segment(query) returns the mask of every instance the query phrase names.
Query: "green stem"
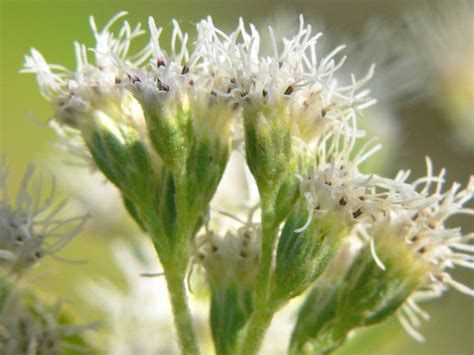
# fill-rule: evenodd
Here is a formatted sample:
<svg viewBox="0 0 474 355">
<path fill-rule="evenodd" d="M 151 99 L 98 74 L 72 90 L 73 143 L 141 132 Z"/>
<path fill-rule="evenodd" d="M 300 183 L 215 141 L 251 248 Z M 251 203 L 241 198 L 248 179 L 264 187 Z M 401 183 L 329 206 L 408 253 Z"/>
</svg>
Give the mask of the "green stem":
<svg viewBox="0 0 474 355">
<path fill-rule="evenodd" d="M 274 212 L 273 208 L 269 208 L 266 206 L 262 206 L 262 233 L 261 256 L 260 267 L 258 277 L 256 303 L 267 304 L 267 299 L 270 293 L 270 284 L 272 273 L 273 254 L 274 254 L 277 230 L 274 224 Z"/>
<path fill-rule="evenodd" d="M 257 354 L 263 342 L 264 336 L 267 329 L 270 325 L 274 313 L 273 310 L 269 312 L 267 309 L 256 309 L 250 318 L 244 332 L 243 337 L 241 341 L 241 346 L 239 350 L 239 355 L 252 355 Z"/>
<path fill-rule="evenodd" d="M 152 239 L 159 258 L 164 271 L 164 275 L 167 281 L 168 293 L 173 313 L 175 327 L 181 351 L 183 355 L 197 355 L 200 353 L 188 302 L 185 284 L 186 273 L 190 257 L 190 240 L 187 226 L 181 222 L 178 227 L 173 244 L 169 238 L 164 238 L 164 232 L 153 215 L 147 217 L 148 225 L 148 231 L 153 237 Z M 178 212 L 180 218 L 184 213 L 182 210 Z M 148 210 L 153 211 L 152 207 Z"/>
<path fill-rule="evenodd" d="M 273 208 L 268 206 L 273 206 L 273 203 L 262 205 L 262 240 L 261 259 L 259 273 L 257 277 L 257 288 L 254 301 L 254 311 L 249 320 L 243 334 L 240 342 L 239 351 L 239 355 L 250 355 L 257 354 L 262 344 L 265 333 L 270 324 L 277 307 L 270 303 L 273 256 L 275 248 L 275 244 L 278 230 L 275 225 L 275 217 Z"/>
<path fill-rule="evenodd" d="M 169 296 L 172 307 L 175 326 L 180 345 L 181 353 L 187 355 L 196 355 L 200 353 L 193 325 L 191 313 L 188 305 L 186 291 L 184 281 L 184 273 L 178 272 L 172 268 L 168 267 L 165 271 L 165 276 L 167 283 Z"/>
</svg>

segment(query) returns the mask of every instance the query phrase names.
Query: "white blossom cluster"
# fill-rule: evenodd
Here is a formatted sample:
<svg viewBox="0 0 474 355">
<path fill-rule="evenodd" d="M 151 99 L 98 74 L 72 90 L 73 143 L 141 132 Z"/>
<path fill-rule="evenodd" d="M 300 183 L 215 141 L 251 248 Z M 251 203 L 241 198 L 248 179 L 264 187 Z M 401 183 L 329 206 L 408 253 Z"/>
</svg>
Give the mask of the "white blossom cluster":
<svg viewBox="0 0 474 355">
<path fill-rule="evenodd" d="M 50 192 L 46 196 L 44 187 L 45 182 L 43 177 L 33 180 L 34 165 L 29 165 L 25 173 L 14 204 L 12 204 L 7 184 L 8 172 L 5 162 L 0 168 L 0 187 L 2 194 L 0 201 L 0 270 L 10 273 L 21 273 L 46 255 L 53 256 L 79 232 L 87 220 L 87 216 L 79 216 L 67 218 L 62 217 L 61 213 L 67 201 L 55 202 L 55 180 L 52 179 Z"/>
<path fill-rule="evenodd" d="M 92 18 L 91 26 L 95 36 L 94 61 L 90 60 L 85 45 L 75 43 L 77 68 L 74 72 L 48 62 L 34 49 L 26 59 L 24 72 L 34 72 L 43 95 L 53 103 L 56 122 L 76 130 L 93 118 L 135 127 L 143 134 L 143 140 L 148 141 L 145 116 L 152 114 L 172 117 L 181 108 L 192 112 L 192 123 L 198 136 L 217 137 L 229 134 L 233 125 L 236 149 L 242 149 L 242 121 L 257 120 L 262 128 L 269 127 L 283 117 L 290 122 L 291 139 L 300 154 L 310 161 L 310 168 L 298 175 L 299 185 L 309 216 L 305 224 L 295 231 L 304 232 L 314 219 L 337 216 L 336 221 L 360 232 L 371 243 L 373 255 L 380 267 L 385 268 L 377 255 L 377 239 L 395 235 L 397 248 L 409 249 L 416 260 L 414 270 L 423 272 L 426 280 L 400 310 L 402 323 L 419 338 L 408 320 L 417 325 L 416 314 L 425 315 L 416 307 L 415 300 L 440 295 L 448 284 L 472 296 L 472 290 L 454 281 L 446 270 L 454 265 L 472 268 L 472 234 L 463 235 L 460 230 L 445 227 L 446 218 L 456 214 L 473 214 L 473 209 L 462 207 L 473 199 L 473 179 L 462 192 L 458 184 L 442 193 L 443 175 L 433 176 L 430 168 L 427 176 L 408 184 L 408 172 L 402 171 L 393 179 L 361 172 L 359 166 L 381 147 L 369 145 L 357 150 L 358 139 L 366 135 L 357 123 L 364 109 L 376 103 L 362 86 L 375 74 L 373 65 L 364 78 L 357 79 L 352 75 L 346 83 L 340 83 L 336 72 L 344 65 L 345 57 L 339 57 L 345 46 L 339 46 L 322 58 L 318 52 L 317 43 L 322 34 L 313 34 L 311 25 L 305 25 L 302 18 L 297 33 L 278 42 L 269 28 L 273 51 L 272 55 L 262 55 L 260 48 L 260 35 L 252 24 L 247 28 L 241 20 L 235 31 L 227 34 L 215 26 L 210 17 L 196 24 L 196 39 L 192 44 L 189 35 L 182 32 L 178 22 L 174 21 L 169 52 L 160 43 L 161 28 L 157 28 L 153 19 L 149 19 L 150 40 L 146 46 L 134 54 L 129 53 L 134 38 L 145 33 L 138 24 L 134 29 L 126 21 L 116 35 L 111 29 L 115 22 L 126 13 L 118 13 L 100 32 Z M 207 231 L 196 243 L 195 259 L 204 265 L 211 277 L 215 272 L 225 279 L 234 278 L 240 272 L 247 277 L 252 268 L 258 266 L 259 250 L 256 243 L 261 237 L 260 223 L 251 220 L 233 231 Z"/>
<path fill-rule="evenodd" d="M 0 204 L 0 354 L 11 355 L 23 353 L 30 354 L 59 354 L 67 348 L 78 350 L 77 344 L 69 343 L 67 339 L 87 328 L 74 326 L 67 324 L 60 303 L 53 309 L 45 308 L 40 301 L 33 296 L 31 290 L 23 285 L 32 281 L 24 279 L 25 273 L 46 256 L 62 260 L 57 254 L 82 228 L 88 216 L 81 216 L 65 218 L 62 214 L 66 201 L 55 203 L 56 184 L 52 178 L 50 191 L 45 191 L 45 180 L 43 176 L 33 178 L 34 167 L 31 163 L 26 170 L 14 200 L 9 194 L 8 177 L 9 173 L 5 161 L 1 161 L 0 170 L 0 189 L 1 193 Z"/>
<path fill-rule="evenodd" d="M 81 345 L 75 344 L 72 339 L 67 339 L 89 328 L 88 326 L 83 327 L 64 324 L 61 311 L 61 304 L 57 304 L 53 309 L 48 309 L 43 306 L 36 300 L 29 301 L 26 305 L 23 299 L 25 295 L 15 290 L 16 291 L 6 293 L 4 302 L 0 308 L 0 350 L 2 354 L 9 355 L 13 355 L 23 353 L 27 354 L 50 355 L 61 354 L 65 349 L 81 352 L 85 350 Z"/>
</svg>

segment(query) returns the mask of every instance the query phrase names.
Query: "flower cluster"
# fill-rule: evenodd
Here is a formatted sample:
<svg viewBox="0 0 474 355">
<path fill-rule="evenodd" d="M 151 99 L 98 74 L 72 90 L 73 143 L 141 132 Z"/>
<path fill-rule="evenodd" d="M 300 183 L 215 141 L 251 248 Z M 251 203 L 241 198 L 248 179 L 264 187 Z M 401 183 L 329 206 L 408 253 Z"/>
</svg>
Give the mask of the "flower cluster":
<svg viewBox="0 0 474 355">
<path fill-rule="evenodd" d="M 61 217 L 60 214 L 65 204 L 65 201 L 55 204 L 55 181 L 52 179 L 51 190 L 48 195 L 44 197 L 44 179 L 40 178 L 33 182 L 31 181 L 35 166 L 31 165 L 27 168 L 17 195 L 15 205 L 11 204 L 7 183 L 8 171 L 4 162 L 0 168 L 0 188 L 2 192 L 0 203 L 0 268 L 8 273 L 21 273 L 46 255 L 54 255 L 78 233 L 87 220 L 87 216 L 81 216 L 66 218 Z"/>
<path fill-rule="evenodd" d="M 58 354 L 68 346 L 67 339 L 81 332 L 85 328 L 69 325 L 64 313 L 59 306 L 54 309 L 45 308 L 22 284 L 24 274 L 45 256 L 57 257 L 56 253 L 72 239 L 82 228 L 88 217 L 84 216 L 65 218 L 61 216 L 66 200 L 55 204 L 55 179 L 51 183 L 51 189 L 49 193 L 44 192 L 44 177 L 33 179 L 34 167 L 31 163 L 25 173 L 17 194 L 15 203 L 12 204 L 7 183 L 8 173 L 7 165 L 3 160 L 0 169 L 0 189 L 2 193 L 0 201 L 0 353 L 8 355 L 28 352 L 34 354 Z M 70 346 L 75 348 L 74 339 L 70 339 Z"/>
<path fill-rule="evenodd" d="M 67 324 L 64 319 L 64 315 L 59 304 L 53 309 L 44 308 L 37 300 L 30 300 L 27 305 L 24 301 L 25 295 L 20 294 L 16 291 L 8 290 L 4 289 L 4 285 L 1 285 L 0 291 L 5 298 L 0 305 L 0 351 L 6 355 L 11 355 L 28 352 L 32 354 L 61 354 L 63 350 L 68 349 L 83 351 L 84 349 L 80 341 L 75 336 L 89 327 L 76 326 Z"/>
<path fill-rule="evenodd" d="M 210 323 L 217 353 L 255 354 L 274 314 L 293 298 L 311 288 L 295 327 L 291 349 L 303 350 L 308 342 L 315 343 L 315 351 L 326 352 L 340 345 L 354 328 L 377 323 L 398 311 L 404 324 L 417 323 L 414 313 L 422 314 L 414 302 L 417 298 L 439 295 L 450 285 L 472 295 L 472 291 L 453 280 L 445 270 L 454 265 L 472 267 L 472 235 L 445 226 L 446 219 L 453 214 L 474 212 L 462 206 L 473 198 L 472 180 L 461 193 L 458 185 L 442 193 L 443 175 L 432 176 L 430 162 L 428 176 L 407 183 L 408 173 L 402 170 L 394 179 L 361 172 L 360 165 L 380 149 L 370 141 L 359 149 L 360 138 L 367 137 L 358 122 L 364 110 L 375 103 L 365 85 L 374 74 L 374 65 L 361 80 L 352 75 L 341 84 L 344 46 L 338 46 L 325 57 L 319 55 L 317 45 L 319 37 L 302 19 L 295 35 L 278 41 L 269 28 L 273 52 L 266 54 L 260 48 L 261 36 L 253 24 L 248 28 L 241 19 L 235 31 L 227 34 L 215 26 L 210 17 L 197 23 L 194 43 L 174 20 L 170 51 L 166 51 L 159 41 L 163 28 L 157 28 L 153 19 L 149 19 L 150 43 L 134 54 L 128 54 L 134 38 L 145 33 L 140 26 L 133 28 L 126 21 L 116 35 L 110 29 L 126 13 L 119 13 L 100 31 L 92 18 L 91 25 L 96 40 L 94 64 L 89 59 L 85 45 L 75 44 L 78 68 L 74 71 L 48 64 L 34 48 L 26 59 L 24 71 L 35 73 L 41 92 L 52 104 L 55 112 L 54 125 L 62 136 L 75 135 L 81 139 L 65 145 L 75 153 L 82 144 L 88 150 L 94 163 L 120 191 L 128 211 L 143 230 L 150 235 L 159 257 L 168 286 L 182 351 L 191 354 L 199 353 L 186 300 L 185 280 L 191 267 L 198 263 L 204 267 L 210 289 Z M 233 150 L 245 151 L 245 159 L 259 193 L 260 202 L 246 211 L 250 218 L 237 228 L 222 231 L 209 209 Z M 345 263 L 339 279 L 329 287 L 321 287 L 320 278 L 332 261 L 337 262 L 339 249 L 356 234 L 362 237 L 361 247 L 351 253 L 351 261 Z M 260 211 L 260 219 L 253 220 L 254 211 Z"/>
<path fill-rule="evenodd" d="M 442 188 L 444 183 L 444 170 L 437 176 L 431 177 L 431 170 L 421 192 L 426 197 L 423 205 L 416 209 L 402 214 L 400 213 L 388 224 L 398 226 L 397 241 L 392 242 L 404 249 L 403 253 L 409 253 L 413 263 L 408 263 L 412 273 L 422 279 L 397 314 L 402 324 L 415 339 L 423 340 L 422 336 L 415 330 L 419 325 L 418 316 L 427 320 L 428 315 L 418 307 L 415 302 L 439 297 L 446 291 L 449 286 L 470 296 L 474 296 L 474 290 L 454 280 L 448 272 L 449 269 L 458 266 L 470 269 L 474 268 L 474 247 L 472 243 L 474 239 L 474 233 L 463 234 L 460 228 L 450 228 L 446 222 L 451 216 L 460 215 L 474 215 L 474 209 L 463 206 L 474 198 L 474 177 L 471 177 L 465 189 L 460 190 L 461 184 L 454 183 L 451 188 L 443 192 Z M 394 250 L 391 240 L 391 233 L 383 237 L 389 245 L 392 254 Z M 434 184 L 434 191 L 430 193 L 430 187 Z M 378 233 L 373 233 L 375 238 L 380 238 Z M 415 187 L 421 183 L 413 183 Z"/>
<path fill-rule="evenodd" d="M 474 214 L 474 210 L 464 205 L 473 199 L 474 188 L 472 176 L 464 190 L 458 182 L 445 192 L 441 191 L 445 180 L 445 171 L 434 177 L 431 164 L 428 159 L 428 175 L 411 183 L 407 183 L 409 172 L 401 171 L 393 181 L 402 185 L 416 194 L 400 203 L 393 203 L 385 207 L 385 214 L 368 219 L 354 228 L 354 233 L 360 237 L 357 249 L 341 248 L 340 255 L 335 258 L 325 274 L 316 283 L 301 309 L 291 342 L 292 349 L 297 352 L 307 348 L 318 353 L 328 351 L 344 340 L 352 329 L 362 326 L 377 323 L 396 312 L 401 323 L 410 335 L 421 342 L 425 339 L 417 330 L 421 323 L 419 318 L 428 319 L 428 315 L 416 303 L 442 296 L 450 286 L 470 296 L 474 295 L 473 289 L 454 280 L 448 272 L 454 265 L 473 269 L 473 233 L 464 235 L 459 228 L 449 228 L 445 222 L 453 215 Z M 307 329 L 313 329 L 309 335 Z"/>
</svg>

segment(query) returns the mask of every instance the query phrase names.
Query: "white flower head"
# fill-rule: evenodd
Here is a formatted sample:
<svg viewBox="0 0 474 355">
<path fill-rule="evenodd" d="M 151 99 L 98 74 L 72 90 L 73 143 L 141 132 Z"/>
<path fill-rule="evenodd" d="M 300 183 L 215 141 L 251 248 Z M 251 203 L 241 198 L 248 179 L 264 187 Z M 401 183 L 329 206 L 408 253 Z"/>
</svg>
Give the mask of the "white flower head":
<svg viewBox="0 0 474 355">
<path fill-rule="evenodd" d="M 0 188 L 2 192 L 0 203 L 0 266 L 12 271 L 22 271 L 47 255 L 54 255 L 80 231 L 87 219 L 87 216 L 82 216 L 66 218 L 61 218 L 60 214 L 65 205 L 66 200 L 55 204 L 55 182 L 53 178 L 51 185 L 51 190 L 47 196 L 44 195 L 44 179 L 40 176 L 36 181 L 32 181 L 34 167 L 30 164 L 26 171 L 17 195 L 15 205 L 11 204 L 7 183 L 8 172 L 4 163 L 0 168 Z"/>
<path fill-rule="evenodd" d="M 177 21 L 173 21 L 170 52 L 165 51 L 160 44 L 160 35 L 163 29 L 157 28 L 153 19 L 149 19 L 150 42 L 136 53 L 129 54 L 135 38 L 145 33 L 139 24 L 133 29 L 126 20 L 116 33 L 112 29 L 116 22 L 127 13 L 122 12 L 113 17 L 100 31 L 92 17 L 90 22 L 96 42 L 95 48 L 89 49 L 83 44 L 75 43 L 77 69 L 69 70 L 57 65 L 48 64 L 40 53 L 34 49 L 26 56 L 23 72 L 35 73 L 42 94 L 52 103 L 55 117 L 52 125 L 62 138 L 66 138 L 66 149 L 89 160 L 87 154 L 81 152 L 82 142 L 69 133 L 69 128 L 79 130 L 88 148 L 98 150 L 93 139 L 104 130 L 127 147 L 139 143 L 144 145 L 153 162 L 160 166 L 158 154 L 163 154 L 159 147 L 165 145 L 164 149 L 173 150 L 161 141 L 166 134 L 162 132 L 165 125 L 185 141 L 191 126 L 194 137 L 203 142 L 220 143 L 227 149 L 230 139 L 233 121 L 238 113 L 236 106 L 230 105 L 230 99 L 216 94 L 222 90 L 222 80 L 215 69 L 206 59 L 203 48 L 211 33 L 201 26 L 197 25 L 197 38 L 194 44 L 189 43 L 189 36 L 182 31 Z M 93 52 L 94 58 L 90 55 L 89 51 Z"/>
<path fill-rule="evenodd" d="M 25 295 L 16 291 L 9 292 L 0 310 L 0 350 L 2 354 L 11 355 L 28 352 L 32 354 L 50 354 L 54 355 L 59 354 L 68 349 L 84 352 L 84 348 L 69 343 L 70 337 L 77 336 L 85 331 L 95 327 L 95 325 L 76 326 L 67 323 L 63 318 L 62 306 L 59 302 L 53 307 L 46 307 L 34 299 L 27 304 Z"/>
<path fill-rule="evenodd" d="M 218 225 L 215 232 L 206 228 L 206 233 L 197 237 L 195 252 L 195 262 L 203 266 L 205 270 L 209 281 L 213 286 L 222 287 L 231 286 L 237 284 L 246 287 L 254 281 L 260 260 L 260 252 L 261 228 L 260 223 L 253 222 L 253 214 L 257 208 L 250 209 L 247 223 L 235 217 L 230 214 L 226 217 L 234 219 L 234 226 L 241 223 L 241 227 L 227 229 L 226 223 L 222 223 L 221 229 Z M 224 227 L 228 231 L 221 231 Z"/>
<path fill-rule="evenodd" d="M 129 55 L 129 50 L 132 39 L 144 33 L 139 26 L 132 30 L 126 20 L 118 35 L 114 35 L 110 30 L 111 26 L 127 13 L 121 12 L 111 19 L 106 25 L 103 30 L 99 32 L 93 18 L 90 20 L 96 43 L 95 49 L 91 49 L 95 55 L 95 64 L 90 62 L 86 46 L 75 42 L 75 47 L 77 67 L 75 71 L 71 71 L 61 66 L 47 63 L 43 56 L 36 50 L 32 48 L 30 56 L 26 56 L 23 72 L 36 74 L 39 87 L 43 95 L 52 102 L 55 112 L 55 116 L 60 122 L 76 128 L 89 118 L 91 112 L 102 111 L 114 119 L 119 119 L 123 117 L 134 119 L 138 109 L 133 100 L 120 83 L 127 78 L 127 67 L 133 67 L 145 60 L 148 55 L 148 51 L 142 51 L 134 55 Z"/>
<path fill-rule="evenodd" d="M 311 222 L 313 218 L 323 218 L 328 214 L 336 214 L 342 222 L 352 225 L 356 223 L 372 223 L 387 215 L 387 211 L 394 206 L 402 206 L 412 202 L 418 194 L 411 186 L 403 182 L 386 178 L 373 174 L 364 174 L 359 169 L 359 165 L 368 159 L 380 149 L 381 145 L 373 145 L 371 140 L 354 154 L 354 147 L 357 140 L 356 136 L 342 132 L 331 132 L 318 141 L 318 148 L 312 171 L 306 176 L 299 176 L 301 193 L 307 201 L 309 216 L 307 224 L 299 229 L 304 230 Z"/>
<path fill-rule="evenodd" d="M 333 125 L 347 122 L 360 110 L 373 104 L 374 100 L 369 98 L 368 91 L 359 89 L 373 76 L 373 67 L 362 80 L 357 80 L 352 76 L 350 84 L 341 86 L 335 78 L 335 72 L 344 65 L 345 58 L 335 59 L 345 46 L 339 46 L 325 57 L 320 58 L 316 48 L 318 40 L 323 34 L 312 34 L 311 25 L 305 25 L 301 16 L 299 31 L 293 37 L 283 38 L 281 46 L 276 40 L 271 27 L 269 29 L 274 54 L 268 56 L 262 55 L 260 47 L 260 34 L 251 23 L 249 33 L 241 20 L 235 32 L 228 36 L 214 28 L 210 20 L 201 24 L 208 26 L 214 33 L 212 45 L 206 47 L 207 55 L 213 62 L 214 66 L 227 81 L 227 90 L 223 93 L 233 97 L 238 102 L 243 105 L 244 111 L 256 117 L 253 119 L 272 119 L 267 116 L 283 114 L 289 116 L 296 128 L 295 134 L 306 141 L 310 141 Z"/>
<path fill-rule="evenodd" d="M 437 176 L 433 176 L 430 160 L 428 160 L 428 176 L 417 180 L 411 185 L 420 192 L 421 196 L 417 202 L 418 208 L 398 209 L 393 210 L 387 218 L 375 225 L 368 234 L 376 239 L 371 241 L 375 258 L 382 268 L 385 268 L 378 256 L 388 252 L 399 256 L 401 263 L 407 262 L 407 270 L 420 280 L 419 285 L 398 312 L 399 319 L 407 331 L 416 339 L 422 341 L 424 337 L 416 330 L 420 325 L 419 317 L 427 319 L 428 315 L 417 306 L 415 302 L 440 297 L 450 286 L 467 295 L 474 296 L 474 291 L 467 286 L 453 279 L 448 270 L 456 266 L 464 267 L 470 269 L 474 268 L 474 248 L 472 243 L 474 239 L 474 233 L 463 234 L 460 228 L 451 228 L 445 224 L 451 216 L 465 214 L 474 216 L 474 208 L 464 206 L 474 199 L 474 177 L 471 177 L 465 189 L 460 190 L 461 184 L 454 183 L 451 188 L 443 192 L 442 188 L 444 183 L 444 170 Z M 389 252 L 385 246 L 391 249 Z"/>
</svg>

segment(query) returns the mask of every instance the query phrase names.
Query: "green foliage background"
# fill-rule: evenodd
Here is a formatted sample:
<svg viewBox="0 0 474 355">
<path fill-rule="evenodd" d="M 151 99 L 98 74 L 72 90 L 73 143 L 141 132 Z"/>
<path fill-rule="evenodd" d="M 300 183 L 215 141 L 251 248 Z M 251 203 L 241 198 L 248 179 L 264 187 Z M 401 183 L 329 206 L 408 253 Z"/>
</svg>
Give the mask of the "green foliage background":
<svg viewBox="0 0 474 355">
<path fill-rule="evenodd" d="M 283 2 L 256 0 L 224 1 L 194 0 L 154 1 L 99 1 L 48 0 L 26 1 L 2 0 L 0 20 L 1 24 L 0 121 L 0 140 L 1 154 L 6 156 L 11 170 L 11 186 L 16 189 L 27 162 L 32 159 L 45 166 L 56 149 L 50 145 L 55 136 L 51 130 L 33 122 L 32 118 L 44 123 L 52 114 L 47 102 L 39 95 L 33 76 L 18 74 L 24 56 L 32 46 L 41 51 L 49 62 L 74 68 L 73 40 L 93 45 L 93 37 L 88 24 L 88 15 L 95 15 L 99 28 L 119 10 L 129 10 L 128 20 L 133 24 L 139 21 L 145 24 L 149 15 L 153 16 L 158 24 L 168 28 L 172 18 L 178 18 L 185 29 L 196 21 L 211 14 L 216 24 L 227 29 L 234 28 L 240 16 L 247 20 L 263 26 L 274 13 L 294 16 L 302 12 L 309 23 L 313 19 L 322 19 L 328 28 L 357 33 L 365 22 L 375 16 L 392 19 L 400 15 L 408 2 L 384 0 L 340 0 Z M 474 328 L 474 305 L 472 299 L 452 291 L 439 301 L 430 303 L 426 308 L 432 316 L 431 320 L 424 323 L 422 330 L 427 339 L 427 344 L 418 344 L 405 333 L 395 320 L 367 329 L 336 353 L 340 355 L 367 354 L 474 354 L 473 332 Z M 442 113 L 432 106 L 429 101 L 421 99 L 400 111 L 398 115 L 402 126 L 401 150 L 389 164 L 391 173 L 399 168 L 412 168 L 415 176 L 424 173 L 424 156 L 430 154 L 437 168 L 448 167 L 449 181 L 466 181 L 469 174 L 473 173 L 474 157 L 472 153 L 461 152 L 453 145 Z M 52 260 L 44 263 L 37 272 L 35 286 L 45 298 L 53 300 L 59 297 L 71 302 L 67 305 L 81 322 L 95 321 L 94 316 L 82 303 L 75 283 L 89 276 L 101 274 L 121 282 L 108 247 L 112 238 L 136 234 L 137 230 L 130 229 L 124 232 L 96 231 L 88 228 L 63 251 L 61 255 L 89 261 L 84 265 L 67 264 Z M 455 271 L 454 276 L 470 285 L 474 285 L 472 273 Z M 473 230 L 473 218 L 456 221 Z"/>
</svg>

